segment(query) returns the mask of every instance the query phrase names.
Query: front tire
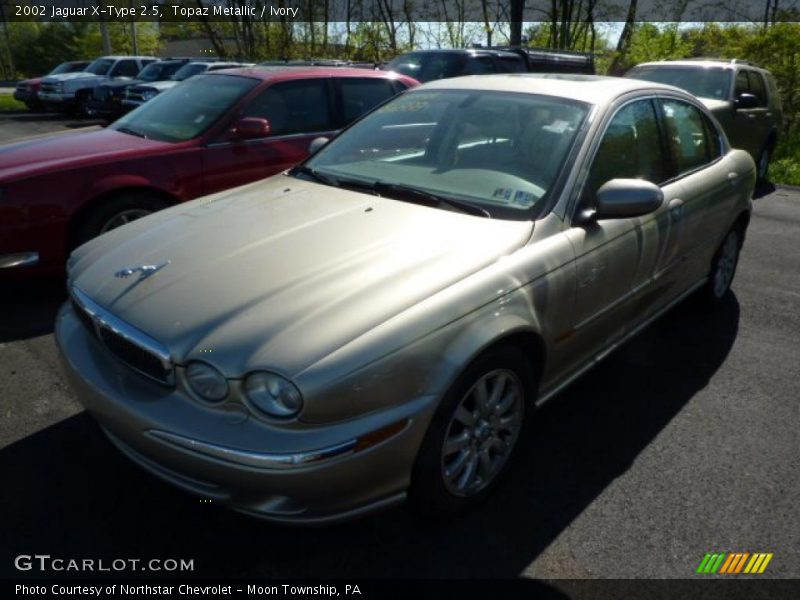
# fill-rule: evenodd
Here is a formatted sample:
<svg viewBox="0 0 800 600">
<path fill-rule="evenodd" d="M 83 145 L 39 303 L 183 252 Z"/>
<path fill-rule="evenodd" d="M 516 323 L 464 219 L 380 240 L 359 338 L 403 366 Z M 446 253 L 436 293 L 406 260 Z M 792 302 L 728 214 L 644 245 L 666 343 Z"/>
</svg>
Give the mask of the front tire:
<svg viewBox="0 0 800 600">
<path fill-rule="evenodd" d="M 445 396 L 436 412 L 423 442 L 412 473 L 409 502 L 413 510 L 427 516 L 440 516 L 457 513 L 477 506 L 491 493 L 508 470 L 519 444 L 527 413 L 530 409 L 535 388 L 531 370 L 518 351 L 510 347 L 498 347 L 487 352 L 473 362 L 457 380 Z"/>
<path fill-rule="evenodd" d="M 120 193 L 114 196 L 101 200 L 99 205 L 89 213 L 77 229 L 75 240 L 75 246 L 85 243 L 91 239 L 118 227 L 167 207 L 168 203 L 154 195 L 143 192 L 130 191 Z"/>
</svg>

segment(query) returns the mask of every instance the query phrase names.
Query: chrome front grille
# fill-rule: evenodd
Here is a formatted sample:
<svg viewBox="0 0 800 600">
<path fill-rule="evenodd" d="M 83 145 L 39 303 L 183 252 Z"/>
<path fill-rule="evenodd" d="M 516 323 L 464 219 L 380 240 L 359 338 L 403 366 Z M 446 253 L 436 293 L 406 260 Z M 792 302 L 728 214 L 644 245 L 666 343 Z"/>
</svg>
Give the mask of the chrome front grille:
<svg viewBox="0 0 800 600">
<path fill-rule="evenodd" d="M 71 289 L 71 303 L 76 315 L 93 337 L 101 343 L 115 356 L 129 367 L 142 374 L 165 385 L 174 385 L 174 370 L 168 349 L 159 342 L 113 315 L 98 305 L 74 285 Z"/>
</svg>

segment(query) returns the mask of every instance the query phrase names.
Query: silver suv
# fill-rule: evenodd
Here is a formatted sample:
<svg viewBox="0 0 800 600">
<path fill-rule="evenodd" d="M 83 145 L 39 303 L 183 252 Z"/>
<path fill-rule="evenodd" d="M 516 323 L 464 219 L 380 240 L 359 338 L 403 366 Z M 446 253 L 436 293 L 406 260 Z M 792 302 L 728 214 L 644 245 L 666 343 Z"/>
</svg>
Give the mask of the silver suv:
<svg viewBox="0 0 800 600">
<path fill-rule="evenodd" d="M 707 58 L 676 61 L 663 61 L 639 64 L 624 76 L 672 85 L 682 88 L 698 97 L 711 111 L 723 127 L 733 147 L 745 149 L 752 155 L 758 166 L 758 180 L 766 181 L 771 156 L 784 120 L 779 94 L 773 77 L 770 72 L 747 61 Z"/>
</svg>

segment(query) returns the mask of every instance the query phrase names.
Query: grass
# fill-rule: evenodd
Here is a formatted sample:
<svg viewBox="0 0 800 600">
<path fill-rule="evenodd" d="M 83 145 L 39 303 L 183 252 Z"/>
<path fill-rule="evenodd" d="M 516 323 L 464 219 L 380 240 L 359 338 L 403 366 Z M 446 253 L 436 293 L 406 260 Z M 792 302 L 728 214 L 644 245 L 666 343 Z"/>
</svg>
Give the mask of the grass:
<svg viewBox="0 0 800 600">
<path fill-rule="evenodd" d="M 770 165 L 769 178 L 772 183 L 800 186 L 800 133 L 794 133 L 788 137 L 784 137 L 779 143 L 776 149 Z"/>
<path fill-rule="evenodd" d="M 19 111 L 28 110 L 24 103 L 15 100 L 11 94 L 0 94 L 0 111 L 6 112 L 11 111 Z"/>
</svg>

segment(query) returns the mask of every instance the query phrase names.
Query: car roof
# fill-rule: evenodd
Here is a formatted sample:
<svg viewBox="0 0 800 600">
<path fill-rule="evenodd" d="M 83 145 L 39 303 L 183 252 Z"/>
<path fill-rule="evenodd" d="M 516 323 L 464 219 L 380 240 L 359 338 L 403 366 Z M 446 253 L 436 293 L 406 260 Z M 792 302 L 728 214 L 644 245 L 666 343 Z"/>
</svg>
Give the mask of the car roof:
<svg viewBox="0 0 800 600">
<path fill-rule="evenodd" d="M 490 55 L 514 57 L 520 57 L 521 53 L 510 50 L 491 48 L 485 48 L 478 47 L 474 48 L 433 49 L 416 50 L 407 52 L 398 56 L 400 58 L 407 55 L 430 54 L 454 54 L 475 56 L 482 55 Z"/>
<path fill-rule="evenodd" d="M 626 78 L 562 73 L 510 73 L 459 77 L 432 81 L 423 85 L 415 90 L 448 89 L 463 89 L 520 92 L 563 97 L 591 104 L 602 104 L 607 103 L 624 94 L 642 90 L 659 90 L 679 92 L 683 95 L 689 95 L 676 87 L 652 82 Z"/>
<path fill-rule="evenodd" d="M 701 59 L 670 60 L 658 61 L 654 61 L 637 64 L 632 68 L 645 67 L 674 66 L 684 67 L 707 68 L 717 68 L 733 70 L 738 67 L 745 67 L 762 71 L 766 70 L 754 64 L 747 61 L 732 59 L 717 59 L 713 58 Z"/>
<path fill-rule="evenodd" d="M 101 59 L 117 60 L 122 59 L 153 59 L 157 60 L 157 57 L 152 56 L 140 55 L 133 55 L 135 56 L 127 55 L 106 55 L 98 57 L 94 60 Z"/>
<path fill-rule="evenodd" d="M 285 80 L 324 77 L 352 77 L 412 80 L 411 78 L 393 72 L 346 67 L 282 66 L 277 65 L 271 66 L 257 66 L 250 67 L 226 69 L 215 71 L 209 75 L 239 75 L 264 80 Z"/>
</svg>

